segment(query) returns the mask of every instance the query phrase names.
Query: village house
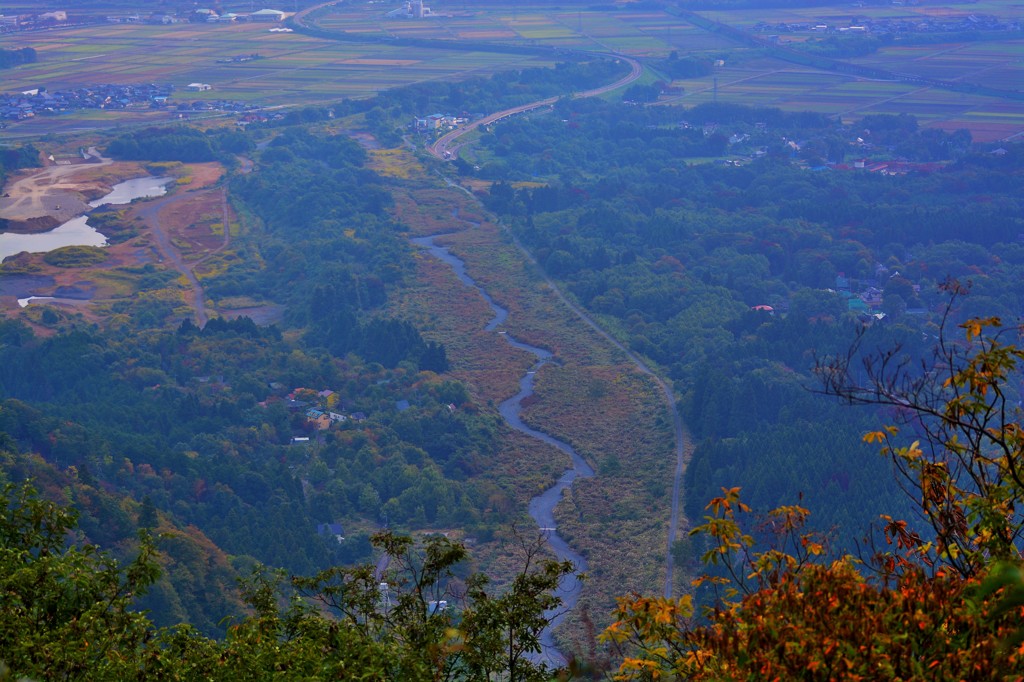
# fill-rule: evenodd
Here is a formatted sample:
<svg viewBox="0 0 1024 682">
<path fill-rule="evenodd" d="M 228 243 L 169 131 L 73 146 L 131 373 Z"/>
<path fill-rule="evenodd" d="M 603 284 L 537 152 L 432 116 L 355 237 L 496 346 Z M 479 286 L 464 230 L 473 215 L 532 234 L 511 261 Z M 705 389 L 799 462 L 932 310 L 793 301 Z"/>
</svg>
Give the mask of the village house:
<svg viewBox="0 0 1024 682">
<path fill-rule="evenodd" d="M 320 430 L 324 430 L 329 428 L 332 422 L 330 418 L 326 413 L 318 409 L 312 408 L 306 411 L 306 421 Z"/>
<path fill-rule="evenodd" d="M 417 118 L 415 125 L 417 130 L 436 130 L 442 127 L 444 119 L 444 114 L 436 113 L 422 118 Z"/>
</svg>

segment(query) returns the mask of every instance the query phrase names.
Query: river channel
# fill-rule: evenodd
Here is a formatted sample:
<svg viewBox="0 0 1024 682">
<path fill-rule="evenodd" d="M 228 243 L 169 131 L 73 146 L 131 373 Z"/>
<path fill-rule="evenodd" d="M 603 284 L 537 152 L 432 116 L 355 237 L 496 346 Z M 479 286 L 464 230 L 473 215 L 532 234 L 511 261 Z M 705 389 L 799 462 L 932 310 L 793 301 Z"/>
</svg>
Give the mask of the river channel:
<svg viewBox="0 0 1024 682">
<path fill-rule="evenodd" d="M 484 330 L 501 334 L 512 347 L 528 352 L 536 357 L 536 362 L 520 380 L 519 392 L 501 403 L 499 413 L 512 428 L 555 447 L 570 457 L 572 466 L 565 471 L 554 485 L 532 499 L 527 510 L 545 537 L 550 548 L 560 561 L 570 560 L 579 572 L 584 572 L 589 568 L 586 559 L 576 551 L 558 534 L 554 518 L 554 509 L 565 491 L 578 478 L 592 477 L 595 471 L 570 445 L 547 434 L 530 427 L 523 422 L 520 415 L 522 401 L 533 394 L 534 375 L 540 368 L 554 359 L 552 353 L 545 349 L 527 344 L 498 329 L 508 316 L 508 311 L 496 303 L 486 291 L 467 275 L 464 263 L 446 248 L 435 244 L 434 239 L 443 234 L 411 239 L 412 243 L 426 250 L 433 256 L 450 266 L 463 284 L 479 293 L 494 312 L 494 317 L 485 325 Z M 579 601 L 582 585 L 574 575 L 564 578 L 555 593 L 564 603 L 558 610 L 546 613 L 550 625 L 540 635 L 542 652 L 534 661 L 554 666 L 564 665 L 567 661 L 555 644 L 552 630 Z"/>
<path fill-rule="evenodd" d="M 106 238 L 92 226 L 88 225 L 86 214 L 72 219 L 47 232 L 27 234 L 13 233 L 0 233 L 0 263 L 6 257 L 25 251 L 33 253 L 47 252 L 62 247 L 75 245 L 94 246 L 105 246 L 107 242 Z M 166 186 L 174 178 L 146 176 L 121 182 L 113 186 L 110 193 L 89 203 L 91 207 L 96 208 L 106 204 L 120 205 L 129 203 L 135 199 L 161 196 L 166 194 Z"/>
</svg>

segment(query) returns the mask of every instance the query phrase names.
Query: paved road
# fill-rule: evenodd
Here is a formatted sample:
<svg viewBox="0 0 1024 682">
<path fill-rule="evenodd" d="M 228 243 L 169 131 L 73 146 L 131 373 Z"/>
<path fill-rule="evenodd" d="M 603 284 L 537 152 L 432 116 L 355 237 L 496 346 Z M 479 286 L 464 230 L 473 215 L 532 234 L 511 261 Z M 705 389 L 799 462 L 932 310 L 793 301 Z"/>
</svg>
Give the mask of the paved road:
<svg viewBox="0 0 1024 682">
<path fill-rule="evenodd" d="M 553 105 L 561 97 L 555 96 L 534 102 L 510 108 L 491 114 L 450 132 L 443 136 L 427 149 L 431 154 L 440 159 L 448 159 L 457 156 L 461 144 L 455 144 L 461 137 L 482 126 L 486 126 L 509 117 L 515 115 Z M 631 65 L 631 72 L 623 78 L 610 84 L 584 92 L 573 94 L 572 99 L 579 99 L 598 96 L 626 85 L 638 79 L 642 73 L 643 69 L 642 65 L 634 59 L 617 54 L 607 54 L 606 56 L 623 60 Z"/>
</svg>

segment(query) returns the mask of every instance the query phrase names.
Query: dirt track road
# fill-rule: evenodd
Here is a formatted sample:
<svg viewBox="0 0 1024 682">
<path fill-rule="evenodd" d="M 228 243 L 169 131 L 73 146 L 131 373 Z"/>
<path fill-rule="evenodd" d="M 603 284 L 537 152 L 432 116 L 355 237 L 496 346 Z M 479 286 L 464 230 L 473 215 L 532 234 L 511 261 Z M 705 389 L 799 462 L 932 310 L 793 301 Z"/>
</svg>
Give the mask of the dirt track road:
<svg viewBox="0 0 1024 682">
<path fill-rule="evenodd" d="M 224 241 L 222 245 L 199 260 L 191 264 L 187 263 L 178 248 L 173 244 L 165 226 L 162 222 L 160 215 L 162 211 L 180 202 L 194 200 L 197 194 L 193 192 L 182 192 L 149 202 L 139 210 L 138 214 L 145 222 L 152 232 L 157 249 L 165 261 L 185 277 L 192 289 L 190 304 L 194 310 L 195 324 L 201 328 L 207 323 L 208 317 L 205 305 L 205 292 L 193 269 L 197 265 L 213 254 L 230 245 L 230 226 L 226 195 L 226 190 L 222 189 L 222 210 L 224 214 Z M 199 191 L 218 191 L 212 189 Z"/>
</svg>

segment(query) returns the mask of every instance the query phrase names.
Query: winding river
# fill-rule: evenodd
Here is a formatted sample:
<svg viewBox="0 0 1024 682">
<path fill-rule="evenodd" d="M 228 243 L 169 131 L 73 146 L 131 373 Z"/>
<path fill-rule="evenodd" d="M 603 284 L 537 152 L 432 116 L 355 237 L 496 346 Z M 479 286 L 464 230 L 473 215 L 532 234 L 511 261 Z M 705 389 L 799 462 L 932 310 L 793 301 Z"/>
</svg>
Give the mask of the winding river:
<svg viewBox="0 0 1024 682">
<path fill-rule="evenodd" d="M 554 360 L 554 356 L 548 350 L 521 342 L 498 328 L 508 317 L 508 311 L 496 303 L 486 291 L 467 275 L 464 262 L 434 242 L 439 235 L 411 239 L 416 246 L 426 249 L 433 256 L 450 266 L 461 282 L 481 295 L 494 312 L 494 316 L 483 329 L 501 334 L 510 345 L 536 356 L 536 362 L 521 379 L 518 393 L 502 402 L 499 407 L 500 414 L 512 428 L 555 447 L 570 457 L 573 466 L 566 470 L 554 485 L 532 499 L 528 507 L 529 514 L 535 521 L 559 561 L 571 561 L 579 572 L 585 572 L 588 567 L 587 560 L 558 535 L 554 518 L 554 509 L 566 489 L 578 478 L 592 477 L 595 470 L 568 444 L 525 424 L 520 417 L 522 400 L 533 394 L 533 383 L 536 372 L 544 365 Z M 540 635 L 542 651 L 533 661 L 554 666 L 564 665 L 567 661 L 555 644 L 552 630 L 579 600 L 582 584 L 575 576 L 566 576 L 555 593 L 564 603 L 558 610 L 545 613 L 550 623 Z"/>
</svg>

